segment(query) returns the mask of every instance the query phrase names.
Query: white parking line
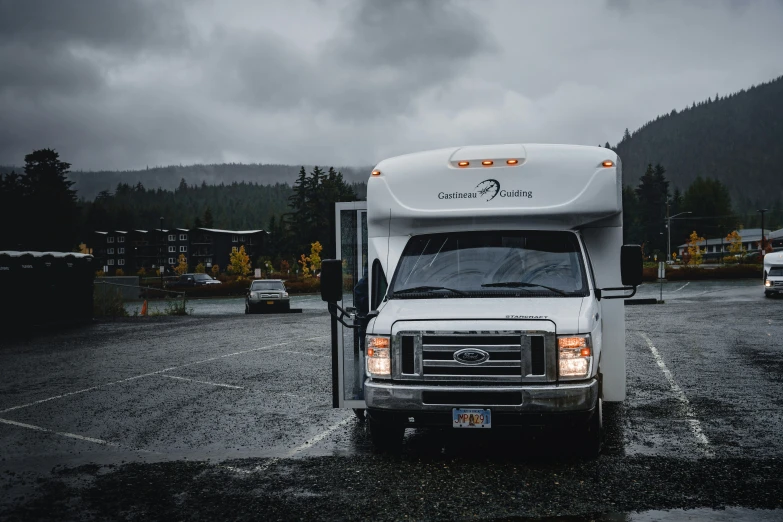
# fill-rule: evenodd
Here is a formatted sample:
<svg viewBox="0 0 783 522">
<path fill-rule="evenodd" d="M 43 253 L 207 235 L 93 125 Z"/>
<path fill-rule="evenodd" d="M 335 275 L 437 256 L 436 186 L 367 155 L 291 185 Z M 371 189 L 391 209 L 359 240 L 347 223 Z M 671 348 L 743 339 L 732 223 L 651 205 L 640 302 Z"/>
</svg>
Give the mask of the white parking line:
<svg viewBox="0 0 783 522">
<path fill-rule="evenodd" d="M 29 403 L 11 407 L 0 411 L 1 414 L 28 407 L 44 403 L 53 400 L 80 394 L 95 390 L 100 388 L 114 385 L 149 376 L 155 375 L 175 369 L 177 367 L 173 367 L 149 373 L 135 376 L 83 389 L 58 395 Z"/>
<path fill-rule="evenodd" d="M 306 355 L 318 357 L 331 357 L 331 355 L 318 354 L 305 352 L 289 350 L 282 350 L 281 353 L 288 353 Z"/>
<path fill-rule="evenodd" d="M 223 466 L 224 468 L 234 472 L 245 474 L 251 474 L 264 471 L 272 465 L 282 459 L 291 458 L 297 454 L 311 447 L 330 435 L 334 431 L 356 418 L 351 415 L 338 422 L 311 438 L 307 440 L 281 457 L 274 457 L 269 459 L 260 465 L 250 469 L 245 469 L 232 466 Z"/>
<path fill-rule="evenodd" d="M 161 374 L 160 376 L 163 377 L 180 380 L 202 384 L 215 386 L 228 388 L 233 389 L 244 389 L 243 387 L 239 386 L 217 383 L 206 381 L 197 380 L 183 377 L 165 374 Z"/>
<path fill-rule="evenodd" d="M 104 440 L 80 435 L 67 432 L 60 432 L 37 426 L 10 420 L 0 418 L 0 423 L 24 428 L 57 435 L 65 437 L 108 446 L 118 446 L 117 444 Z"/>
<path fill-rule="evenodd" d="M 646 342 L 657 364 L 662 371 L 672 390 L 677 400 L 681 403 L 686 420 L 698 446 L 707 457 L 714 456 L 707 438 L 703 432 L 701 426 L 687 397 L 674 379 L 672 374 L 665 364 L 661 356 L 649 337 L 643 332 L 638 333 Z"/>
<path fill-rule="evenodd" d="M 146 377 L 160 374 L 181 368 L 213 361 L 229 357 L 266 350 L 299 342 L 299 340 L 294 340 L 261 347 L 252 349 L 239 351 L 189 363 L 131 377 L 75 391 L 57 395 L 36 401 L 0 410 L 0 414 L 44 403 L 50 401 L 80 394 L 106 387 Z M 304 339 L 307 341 L 331 337 L 327 335 Z"/>
<path fill-rule="evenodd" d="M 673 291 L 672 292 L 672 293 L 677 292 L 683 289 L 691 283 L 689 282 L 688 282 L 684 284 L 684 285 L 677 289 Z"/>
</svg>

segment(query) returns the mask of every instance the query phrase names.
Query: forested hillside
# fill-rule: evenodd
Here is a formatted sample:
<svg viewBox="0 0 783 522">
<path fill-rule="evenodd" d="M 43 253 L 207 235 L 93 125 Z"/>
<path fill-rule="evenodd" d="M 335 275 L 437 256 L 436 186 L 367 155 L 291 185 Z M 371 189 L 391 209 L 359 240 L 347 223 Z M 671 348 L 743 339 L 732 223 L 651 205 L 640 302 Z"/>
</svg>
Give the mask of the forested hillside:
<svg viewBox="0 0 783 522">
<path fill-rule="evenodd" d="M 728 187 L 736 213 L 754 212 L 760 206 L 780 208 L 783 197 L 783 76 L 772 81 L 726 96 L 717 95 L 680 111 L 673 110 L 670 114 L 659 117 L 632 133 L 627 133 L 614 149 L 622 159 L 625 185 L 636 186 L 649 164 L 664 164 L 672 187 L 684 191 L 697 177 L 717 179 Z"/>
<path fill-rule="evenodd" d="M 291 185 L 280 183 L 269 185 L 242 182 L 229 184 L 211 185 L 204 183 L 198 186 L 190 185 L 182 179 L 175 190 L 147 189 L 140 183 L 134 186 L 119 184 L 114 191 L 103 191 L 92 203 L 81 201 L 83 216 L 83 234 L 95 230 L 111 230 L 150 229 L 159 227 L 160 217 L 164 217 L 164 228 L 206 226 L 224 229 L 242 230 L 267 228 L 273 215 L 278 221 L 285 213 L 290 212 L 289 199 L 294 193 Z M 365 184 L 349 184 L 360 198 L 364 198 L 366 191 Z M 211 223 L 204 223 L 206 209 L 210 209 Z"/>
<path fill-rule="evenodd" d="M 241 183 L 264 185 L 287 184 L 292 186 L 300 169 L 300 165 L 256 164 L 221 164 L 154 167 L 141 170 L 113 171 L 97 171 L 89 172 L 74 170 L 69 172 L 68 177 L 73 183 L 73 189 L 77 191 L 78 197 L 91 201 L 103 191 L 113 192 L 120 183 L 135 186 L 140 182 L 145 188 L 171 190 L 177 189 L 182 179 L 189 185 L 213 185 Z M 336 169 L 342 172 L 346 182 L 366 182 L 372 167 L 341 167 Z M 19 173 L 20 167 L 1 166 L 0 174 L 6 174 L 14 170 Z M 306 170 L 311 171 L 313 166 L 305 165 Z"/>
</svg>

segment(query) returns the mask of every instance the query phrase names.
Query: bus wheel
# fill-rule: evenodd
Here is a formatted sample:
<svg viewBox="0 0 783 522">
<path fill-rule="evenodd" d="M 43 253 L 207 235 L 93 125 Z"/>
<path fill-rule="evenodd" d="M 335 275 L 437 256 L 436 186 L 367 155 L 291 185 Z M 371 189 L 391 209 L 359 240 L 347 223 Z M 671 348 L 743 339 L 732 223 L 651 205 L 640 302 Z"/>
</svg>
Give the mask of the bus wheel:
<svg viewBox="0 0 783 522">
<path fill-rule="evenodd" d="M 596 408 L 591 418 L 585 426 L 582 440 L 579 449 L 580 456 L 591 459 L 597 458 L 601 450 L 603 435 L 602 408 L 602 401 L 599 397 Z"/>
</svg>

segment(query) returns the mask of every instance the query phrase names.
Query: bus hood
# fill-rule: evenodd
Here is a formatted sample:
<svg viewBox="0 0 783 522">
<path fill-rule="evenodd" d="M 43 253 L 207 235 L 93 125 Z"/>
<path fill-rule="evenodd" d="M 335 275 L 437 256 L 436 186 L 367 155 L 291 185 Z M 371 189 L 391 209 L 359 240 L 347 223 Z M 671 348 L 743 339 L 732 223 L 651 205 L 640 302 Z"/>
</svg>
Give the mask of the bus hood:
<svg viewBox="0 0 783 522">
<path fill-rule="evenodd" d="M 385 302 L 379 309 L 379 315 L 368 326 L 367 332 L 382 335 L 390 334 L 396 323 L 403 321 L 455 321 L 454 331 L 475 329 L 478 325 L 471 327 L 471 321 L 509 321 L 509 329 L 518 328 L 513 322 L 547 321 L 554 325 L 556 333 L 579 333 L 590 332 L 593 328 L 593 317 L 582 317 L 583 312 L 593 308 L 583 301 L 594 299 L 591 297 L 515 298 L 447 298 L 425 299 L 392 299 Z"/>
</svg>

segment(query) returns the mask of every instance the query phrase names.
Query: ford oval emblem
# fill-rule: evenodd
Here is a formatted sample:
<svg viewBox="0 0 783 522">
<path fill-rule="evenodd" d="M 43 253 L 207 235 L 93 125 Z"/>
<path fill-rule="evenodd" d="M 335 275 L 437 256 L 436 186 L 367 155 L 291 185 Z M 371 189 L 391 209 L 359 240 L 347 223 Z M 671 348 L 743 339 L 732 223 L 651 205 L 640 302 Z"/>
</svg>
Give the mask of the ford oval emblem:
<svg viewBox="0 0 783 522">
<path fill-rule="evenodd" d="M 467 348 L 458 351 L 454 353 L 453 357 L 455 361 L 464 364 L 479 364 L 489 360 L 489 353 L 479 349 Z"/>
</svg>

